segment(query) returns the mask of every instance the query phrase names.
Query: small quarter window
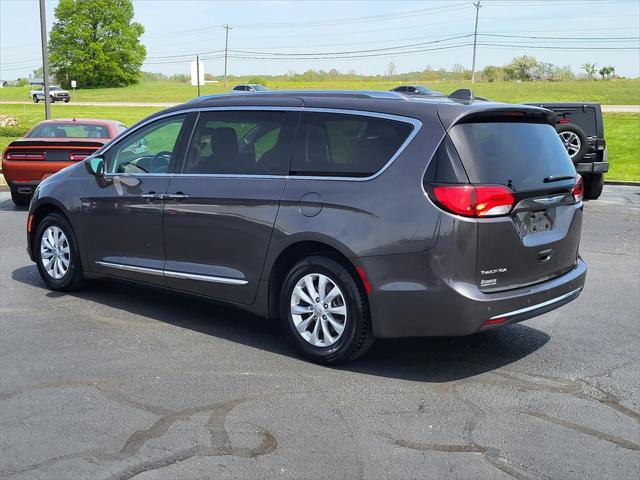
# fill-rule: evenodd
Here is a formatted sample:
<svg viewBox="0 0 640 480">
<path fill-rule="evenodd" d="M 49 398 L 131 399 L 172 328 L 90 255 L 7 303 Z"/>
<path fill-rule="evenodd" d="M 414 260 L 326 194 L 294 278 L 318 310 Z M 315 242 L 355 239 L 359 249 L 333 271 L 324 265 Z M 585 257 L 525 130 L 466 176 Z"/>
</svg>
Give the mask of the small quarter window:
<svg viewBox="0 0 640 480">
<path fill-rule="evenodd" d="M 297 132 L 291 170 L 293 175 L 344 176 L 365 177 L 376 173 L 393 157 L 412 131 L 413 125 L 404 122 L 369 116 L 328 113 L 304 112 Z"/>
</svg>

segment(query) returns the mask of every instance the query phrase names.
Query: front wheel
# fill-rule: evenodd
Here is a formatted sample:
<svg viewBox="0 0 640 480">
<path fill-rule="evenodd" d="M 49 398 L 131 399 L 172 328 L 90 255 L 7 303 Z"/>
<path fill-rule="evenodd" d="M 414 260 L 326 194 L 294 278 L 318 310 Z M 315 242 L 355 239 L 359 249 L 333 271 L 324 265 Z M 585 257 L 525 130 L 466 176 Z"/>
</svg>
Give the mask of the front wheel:
<svg viewBox="0 0 640 480">
<path fill-rule="evenodd" d="M 70 291 L 79 289 L 83 286 L 84 280 L 76 238 L 70 225 L 64 217 L 59 214 L 53 213 L 44 218 L 37 227 L 33 246 L 37 265 L 40 275 L 49 288 L 60 291 Z"/>
<path fill-rule="evenodd" d="M 39 99 L 35 94 L 33 97 L 33 102 L 35 103 L 39 103 Z"/>
<path fill-rule="evenodd" d="M 55 98 L 52 96 L 50 96 L 50 103 L 55 103 Z"/>
<path fill-rule="evenodd" d="M 69 103 L 70 99 L 66 98 L 68 99 L 64 99 L 64 103 Z"/>
<path fill-rule="evenodd" d="M 319 256 L 311 256 L 299 262 L 291 268 L 283 283 L 280 296 L 280 316 L 284 328 L 300 352 L 306 357 L 316 362 L 328 364 L 335 364 L 353 360 L 366 352 L 374 342 L 369 311 L 364 291 L 355 278 L 345 267 L 331 258 Z"/>
<path fill-rule="evenodd" d="M 604 174 L 587 174 L 584 179 L 584 183 L 585 187 L 584 192 L 584 196 L 586 199 L 593 200 L 599 198 L 603 190 L 604 184 Z"/>
</svg>

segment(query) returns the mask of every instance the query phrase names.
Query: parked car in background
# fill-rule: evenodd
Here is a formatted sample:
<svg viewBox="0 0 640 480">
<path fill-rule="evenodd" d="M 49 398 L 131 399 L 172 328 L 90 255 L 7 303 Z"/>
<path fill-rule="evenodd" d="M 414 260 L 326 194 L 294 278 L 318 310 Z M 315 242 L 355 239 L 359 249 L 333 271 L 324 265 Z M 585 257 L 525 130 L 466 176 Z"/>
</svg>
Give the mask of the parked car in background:
<svg viewBox="0 0 640 480">
<path fill-rule="evenodd" d="M 17 205 L 27 205 L 36 186 L 47 177 L 76 162 L 83 160 L 127 128 L 117 120 L 75 119 L 60 119 L 43 121 L 34 127 L 22 138 L 11 142 L 4 151 L 2 157 L 2 172 L 10 188 L 13 202 Z"/>
<path fill-rule="evenodd" d="M 68 104 L 71 98 L 68 91 L 64 90 L 58 86 L 50 86 L 49 89 L 50 100 L 53 104 L 57 101 L 62 101 Z M 40 101 L 44 101 L 45 97 L 44 88 L 40 90 L 30 90 L 30 96 L 35 104 Z"/>
<path fill-rule="evenodd" d="M 537 102 L 528 104 L 548 109 L 556 113 L 556 129 L 576 169 L 582 176 L 584 180 L 585 198 L 590 199 L 596 199 L 601 195 L 604 184 L 604 175 L 609 169 L 608 155 L 604 133 L 604 125 L 601 107 L 598 103 L 574 103 Z"/>
<path fill-rule="evenodd" d="M 422 85 L 404 85 L 393 88 L 391 91 L 402 93 L 409 95 L 445 95 L 441 92 L 432 90 Z"/>
<path fill-rule="evenodd" d="M 238 93 L 255 92 L 268 91 L 268 89 L 262 85 L 258 84 L 240 84 L 235 86 L 231 89 L 231 93 Z"/>
<path fill-rule="evenodd" d="M 582 222 L 582 182 L 554 128 L 555 116 L 547 110 L 531 106 L 472 101 L 464 91 L 444 97 L 418 99 L 392 92 L 329 92 L 297 91 L 202 97 L 151 115 L 81 164 L 68 168 L 40 184 L 31 203 L 27 223 L 28 252 L 49 288 L 62 291 L 80 288 L 86 277 L 117 277 L 221 300 L 267 317 L 280 318 L 285 331 L 302 354 L 315 361 L 329 363 L 347 362 L 366 352 L 376 338 L 467 335 L 517 322 L 548 312 L 577 298 L 585 282 L 586 266 L 578 254 Z"/>
</svg>

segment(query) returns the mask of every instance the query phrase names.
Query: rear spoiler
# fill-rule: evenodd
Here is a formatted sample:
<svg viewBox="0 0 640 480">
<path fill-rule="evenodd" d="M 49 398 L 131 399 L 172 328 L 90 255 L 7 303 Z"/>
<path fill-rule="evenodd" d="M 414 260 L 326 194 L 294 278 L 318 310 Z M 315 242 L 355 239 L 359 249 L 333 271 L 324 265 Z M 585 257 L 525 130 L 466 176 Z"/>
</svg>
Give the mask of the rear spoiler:
<svg viewBox="0 0 640 480">
<path fill-rule="evenodd" d="M 78 139 L 67 140 L 63 139 L 39 140 L 19 139 L 10 143 L 7 147 L 40 147 L 44 148 L 53 146 L 60 147 L 83 147 L 87 148 L 91 147 L 100 148 L 111 139 L 105 139 L 104 143 L 95 139 L 86 140 Z"/>
</svg>

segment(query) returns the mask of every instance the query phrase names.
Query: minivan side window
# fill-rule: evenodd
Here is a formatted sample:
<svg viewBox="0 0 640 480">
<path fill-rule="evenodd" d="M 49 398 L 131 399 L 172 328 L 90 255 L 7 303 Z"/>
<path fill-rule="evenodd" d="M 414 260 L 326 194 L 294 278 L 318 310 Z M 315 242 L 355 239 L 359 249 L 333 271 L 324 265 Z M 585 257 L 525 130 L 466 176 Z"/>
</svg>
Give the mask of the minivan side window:
<svg viewBox="0 0 640 480">
<path fill-rule="evenodd" d="M 304 112 L 296 136 L 291 168 L 292 175 L 342 176 L 365 177 L 375 174 L 392 158 L 411 133 L 413 126 L 409 123 L 371 116 L 331 113 Z"/>
<path fill-rule="evenodd" d="M 133 133 L 114 145 L 107 153 L 107 173 L 117 174 L 128 173 L 140 174 L 159 173 L 167 173 L 176 145 L 186 115 L 178 115 L 155 121 Z"/>
<path fill-rule="evenodd" d="M 287 111 L 210 111 L 201 113 L 194 131 L 183 170 L 184 174 L 217 174 L 284 175 L 288 173 L 293 124 L 289 125 Z"/>
</svg>

